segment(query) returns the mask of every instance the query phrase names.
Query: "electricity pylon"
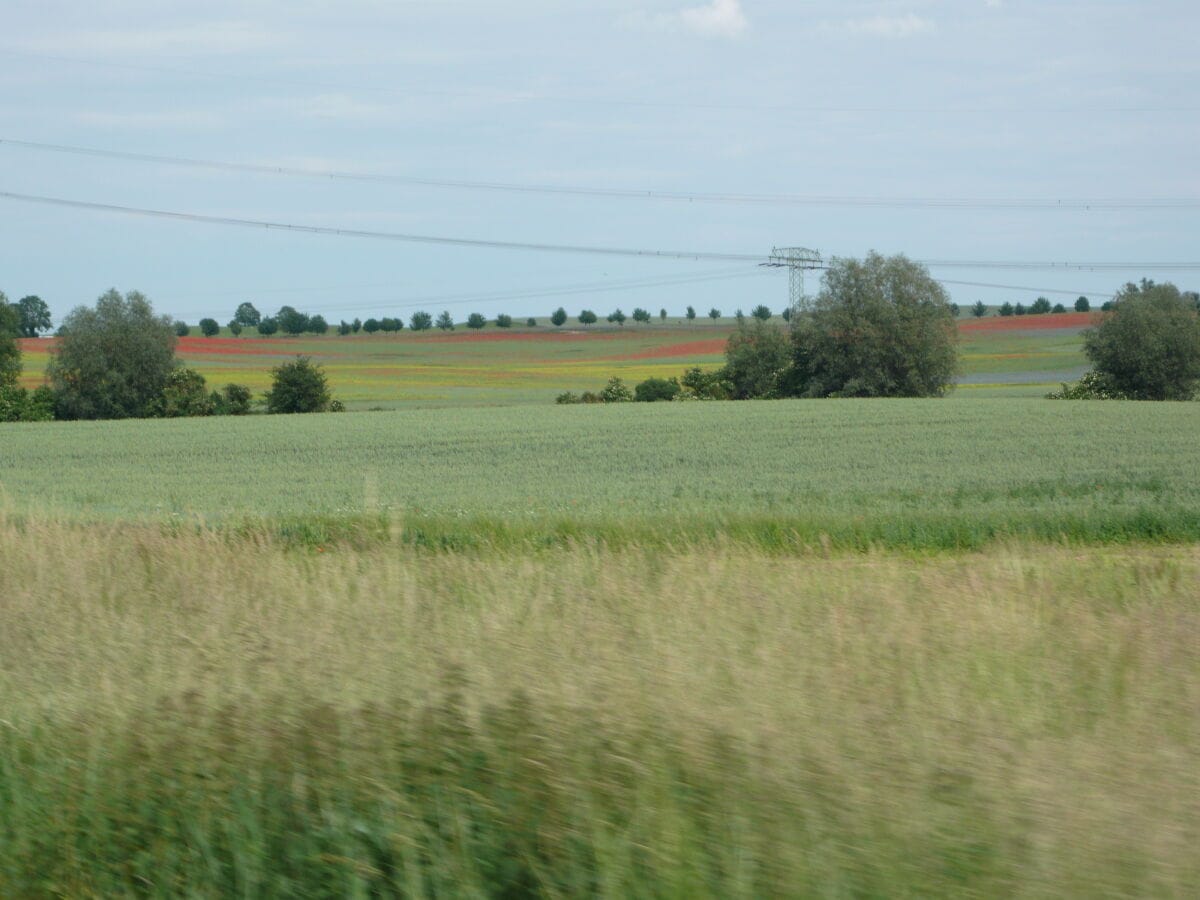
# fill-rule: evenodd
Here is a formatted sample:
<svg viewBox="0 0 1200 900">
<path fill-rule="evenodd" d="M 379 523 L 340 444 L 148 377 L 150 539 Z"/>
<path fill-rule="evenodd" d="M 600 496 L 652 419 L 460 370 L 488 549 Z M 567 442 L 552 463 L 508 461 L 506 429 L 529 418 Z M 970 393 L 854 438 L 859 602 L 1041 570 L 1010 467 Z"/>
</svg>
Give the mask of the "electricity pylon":
<svg viewBox="0 0 1200 900">
<path fill-rule="evenodd" d="M 768 262 L 761 264 L 768 267 L 789 269 L 790 309 L 793 316 L 808 311 L 810 306 L 805 290 L 805 271 L 824 268 L 824 263 L 819 251 L 801 247 L 774 248 Z"/>
</svg>

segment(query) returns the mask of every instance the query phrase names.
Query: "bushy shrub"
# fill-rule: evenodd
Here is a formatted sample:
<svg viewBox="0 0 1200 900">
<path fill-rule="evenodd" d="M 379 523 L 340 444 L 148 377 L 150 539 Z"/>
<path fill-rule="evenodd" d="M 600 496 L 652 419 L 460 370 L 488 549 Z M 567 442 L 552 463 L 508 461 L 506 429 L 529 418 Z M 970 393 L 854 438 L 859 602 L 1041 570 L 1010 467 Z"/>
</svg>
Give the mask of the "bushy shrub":
<svg viewBox="0 0 1200 900">
<path fill-rule="evenodd" d="M 330 402 L 329 411 L 335 413 L 341 413 L 346 411 L 345 404 L 339 399 L 335 399 Z"/>
<path fill-rule="evenodd" d="M 321 366 L 304 356 L 298 356 L 295 360 L 272 368 L 272 387 L 265 396 L 268 413 L 283 414 L 322 412 L 329 410 L 331 400 L 325 374 Z"/>
<path fill-rule="evenodd" d="M 613 376 L 599 394 L 601 401 L 605 403 L 630 402 L 633 400 L 633 394 L 625 384 L 621 378 Z"/>
<path fill-rule="evenodd" d="M 177 337 L 187 337 L 190 333 L 190 326 L 185 322 L 181 320 L 176 320 L 173 325 L 174 331 Z"/>
<path fill-rule="evenodd" d="M 273 317 L 266 317 L 261 319 L 256 328 L 257 332 L 263 336 L 270 336 L 276 334 L 278 330 L 278 321 Z"/>
<path fill-rule="evenodd" d="M 1051 312 L 1055 314 L 1061 314 L 1066 312 L 1065 306 L 1061 303 L 1056 303 L 1052 309 Z"/>
<path fill-rule="evenodd" d="M 578 317 L 578 321 L 585 326 L 588 325 L 595 324 L 598 320 L 596 313 L 594 311 L 586 309 L 581 311 Z"/>
<path fill-rule="evenodd" d="M 730 387 L 725 378 L 725 373 L 723 369 L 706 372 L 696 366 L 687 370 L 681 380 L 681 386 L 695 398 L 703 400 L 727 400 L 730 396 Z"/>
<path fill-rule="evenodd" d="M 783 329 L 756 319 L 751 326 L 743 321 L 727 342 L 724 378 L 729 384 L 731 396 L 736 399 L 775 398 L 783 393 L 783 379 L 792 364 L 793 349 Z"/>
<path fill-rule="evenodd" d="M 330 328 L 326 320 L 320 313 L 309 317 L 306 330 L 307 333 L 316 334 L 326 334 Z"/>
<path fill-rule="evenodd" d="M 551 323 L 557 327 L 562 326 L 567 320 L 568 316 L 564 308 L 560 307 L 555 310 L 551 316 Z"/>
<path fill-rule="evenodd" d="M 604 402 L 603 398 L 595 392 L 589 391 L 585 391 L 580 395 L 579 402 L 585 404 L 595 404 Z"/>
<path fill-rule="evenodd" d="M 987 313 L 987 306 L 981 301 L 977 301 L 971 308 L 972 315 L 977 318 L 985 317 Z"/>
<path fill-rule="evenodd" d="M 1085 296 L 1081 296 L 1075 301 L 1074 308 L 1076 312 L 1090 312 L 1090 300 Z"/>
<path fill-rule="evenodd" d="M 998 314 L 1002 317 L 1010 317 L 1014 315 L 1014 308 L 1011 302 L 1006 301 L 999 307 Z"/>
<path fill-rule="evenodd" d="M 198 324 L 202 335 L 206 337 L 212 337 L 217 336 L 220 332 L 220 325 L 215 319 L 207 317 L 201 319 Z"/>
<path fill-rule="evenodd" d="M 193 369 L 182 367 L 173 370 L 168 377 L 160 398 L 151 411 L 152 415 L 168 418 L 209 416 L 215 413 L 214 403 L 208 392 L 203 375 Z"/>
<path fill-rule="evenodd" d="M 228 327 L 231 334 L 235 337 L 239 336 L 243 330 L 243 325 L 235 319 L 229 322 L 227 327 Z"/>
<path fill-rule="evenodd" d="M 1030 307 L 1029 314 L 1045 314 L 1051 312 L 1051 303 L 1046 297 L 1038 297 Z"/>
<path fill-rule="evenodd" d="M 569 391 L 567 391 L 557 396 L 555 400 L 556 404 L 565 405 L 579 404 L 581 400 L 579 396 Z"/>
<path fill-rule="evenodd" d="M 41 386 L 32 391 L 16 385 L 0 386 L 0 422 L 31 422 L 48 421 L 54 419 L 54 394 L 48 386 Z"/>
<path fill-rule="evenodd" d="M 337 330 L 338 336 L 349 336 L 352 332 L 352 325 L 344 320 L 341 320 L 338 326 Z"/>
<path fill-rule="evenodd" d="M 680 383 L 675 379 L 650 378 L 636 385 L 634 392 L 634 401 L 639 402 L 653 402 L 672 401 L 681 393 Z"/>
<path fill-rule="evenodd" d="M 485 327 L 486 323 L 486 319 L 481 313 L 471 313 L 468 317 L 466 323 L 468 328 L 473 329 L 481 329 Z"/>
<path fill-rule="evenodd" d="M 1084 375 L 1079 382 L 1072 384 L 1062 383 L 1060 391 L 1049 393 L 1045 395 L 1047 399 L 1058 400 L 1103 400 L 1126 399 L 1124 395 L 1117 389 L 1108 378 L 1098 372 L 1092 371 Z"/>
<path fill-rule="evenodd" d="M 500 328 L 512 328 L 513 320 L 511 316 L 507 314 L 500 314 L 496 316 L 496 326 Z"/>
<path fill-rule="evenodd" d="M 241 384 L 231 383 L 224 386 L 220 392 L 214 392 L 212 396 L 216 414 L 223 415 L 239 416 L 248 414 L 251 410 L 252 394 L 249 388 Z"/>
<path fill-rule="evenodd" d="M 537 327 L 538 325 L 536 318 L 532 317 L 528 317 L 526 321 L 526 327 Z"/>
<path fill-rule="evenodd" d="M 404 326 L 403 320 L 397 317 L 383 317 L 380 321 L 380 329 L 386 333 L 395 333 L 401 331 Z M 426 324 L 426 328 L 431 327 Z"/>
<path fill-rule="evenodd" d="M 362 323 L 362 329 L 369 334 L 374 334 L 382 330 L 382 324 L 379 319 L 369 318 Z"/>
</svg>

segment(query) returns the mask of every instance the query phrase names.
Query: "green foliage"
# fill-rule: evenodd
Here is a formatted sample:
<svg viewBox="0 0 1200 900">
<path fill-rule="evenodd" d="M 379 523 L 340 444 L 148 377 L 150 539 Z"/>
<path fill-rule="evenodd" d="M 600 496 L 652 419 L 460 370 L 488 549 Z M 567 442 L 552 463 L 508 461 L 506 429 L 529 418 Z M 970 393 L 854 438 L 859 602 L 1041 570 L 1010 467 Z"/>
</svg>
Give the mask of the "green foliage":
<svg viewBox="0 0 1200 900">
<path fill-rule="evenodd" d="M 659 317 L 661 321 L 665 322 L 668 316 L 666 308 L 660 308 Z"/>
<path fill-rule="evenodd" d="M 1186 301 L 1175 284 L 1144 281 L 1140 285 L 1128 284 L 1118 293 L 1113 309 L 1103 316 L 1097 326 L 1084 333 L 1084 347 L 1097 372 L 1105 377 L 1117 392 L 1134 400 L 1188 400 L 1194 397 L 1200 384 L 1200 317 L 1192 304 Z"/>
<path fill-rule="evenodd" d="M 472 313 L 468 316 L 466 324 L 469 329 L 481 329 L 485 327 L 486 323 L 486 319 L 481 313 Z"/>
<path fill-rule="evenodd" d="M 1101 306 L 1101 312 L 1110 312 L 1114 307 L 1114 301 L 1110 300 L 1104 302 Z"/>
<path fill-rule="evenodd" d="M 398 317 L 383 317 L 380 321 L 381 330 L 387 333 L 394 333 L 402 331 L 404 327 L 404 323 L 402 319 Z M 423 330 L 428 330 L 431 326 L 427 324 Z"/>
<path fill-rule="evenodd" d="M 245 327 L 256 327 L 262 320 L 261 315 L 252 303 L 248 302 L 242 302 L 237 308 L 234 318 L 238 322 Z"/>
<path fill-rule="evenodd" d="M 557 405 L 566 405 L 579 404 L 581 401 L 578 395 L 574 394 L 573 392 L 567 391 L 556 396 L 555 401 Z"/>
<path fill-rule="evenodd" d="M 633 398 L 637 402 L 648 402 L 671 401 L 677 398 L 681 391 L 680 383 L 675 379 L 650 378 L 636 385 Z"/>
<path fill-rule="evenodd" d="M 368 318 L 362 325 L 363 330 L 368 334 L 373 334 L 379 332 L 382 327 L 381 323 L 378 319 L 372 318 Z"/>
<path fill-rule="evenodd" d="M 724 369 L 706 372 L 696 366 L 687 370 L 681 380 L 681 386 L 694 397 L 701 400 L 726 400 L 730 398 L 731 386 L 726 380 L 726 373 Z"/>
<path fill-rule="evenodd" d="M 585 326 L 594 324 L 599 320 L 595 312 L 591 310 L 586 309 L 581 311 L 578 317 L 578 321 Z"/>
<path fill-rule="evenodd" d="M 960 306 L 956 303 L 952 302 L 948 305 L 953 318 L 957 319 L 960 313 Z"/>
<path fill-rule="evenodd" d="M 715 307 L 709 310 L 708 316 L 715 321 L 721 318 L 721 311 Z"/>
<path fill-rule="evenodd" d="M 506 314 L 499 314 L 496 318 L 496 326 L 499 328 L 512 328 L 513 320 L 511 316 Z"/>
<path fill-rule="evenodd" d="M 1051 312 L 1055 314 L 1062 314 L 1067 312 L 1065 306 L 1061 303 L 1056 303 L 1052 308 Z"/>
<path fill-rule="evenodd" d="M 1018 302 L 1013 309 L 1014 315 L 1019 316 L 1023 316 L 1027 314 L 1028 310 L 1023 303 Z"/>
<path fill-rule="evenodd" d="M 439 329 L 445 331 L 455 329 L 455 323 L 449 311 L 443 311 L 438 317 L 436 324 Z"/>
<path fill-rule="evenodd" d="M 424 311 L 419 311 L 412 314 L 410 318 L 410 328 L 417 332 L 430 330 L 433 325 L 433 320 L 432 315 Z"/>
<path fill-rule="evenodd" d="M 170 318 L 155 315 L 149 301 L 135 290 L 123 296 L 115 290 L 110 290 L 98 299 L 95 308 L 78 307 L 64 319 L 56 352 L 46 371 L 56 395 L 56 408 L 60 417 L 71 419 L 139 418 L 152 414 L 175 367 L 176 336 Z"/>
<path fill-rule="evenodd" d="M 212 396 L 215 414 L 220 415 L 241 416 L 251 413 L 252 395 L 251 389 L 241 384 L 231 383 L 225 385 L 220 392 L 214 392 Z"/>
<path fill-rule="evenodd" d="M 352 334 L 353 330 L 352 325 L 344 320 L 341 320 L 337 328 L 337 332 L 339 336 L 348 336 Z"/>
<path fill-rule="evenodd" d="M 686 309 L 686 318 L 690 321 L 695 320 L 697 315 L 694 306 L 688 305 Z"/>
<path fill-rule="evenodd" d="M 1076 312 L 1090 312 L 1090 300 L 1085 296 L 1079 296 L 1073 305 Z"/>
<path fill-rule="evenodd" d="M 216 405 L 207 390 L 205 379 L 199 372 L 189 368 L 180 367 L 175 369 L 169 374 L 161 396 L 152 409 L 152 415 L 168 418 L 210 416 L 216 412 Z"/>
<path fill-rule="evenodd" d="M 1036 301 L 1030 306 L 1029 314 L 1046 314 L 1051 312 L 1051 302 L 1045 297 L 1038 297 Z"/>
<path fill-rule="evenodd" d="M 329 411 L 333 413 L 341 413 L 346 411 L 346 405 L 339 399 L 334 399 L 330 402 Z"/>
<path fill-rule="evenodd" d="M 772 312 L 766 305 L 760 304 L 755 307 L 751 312 L 751 316 L 761 321 L 768 321 L 772 316 Z"/>
<path fill-rule="evenodd" d="M 240 336 L 243 330 L 243 325 L 235 319 L 229 322 L 227 326 L 231 335 L 235 337 Z"/>
<path fill-rule="evenodd" d="M 326 334 L 329 329 L 327 321 L 322 315 L 318 314 L 309 317 L 306 330 L 307 333 L 316 334 Z"/>
<path fill-rule="evenodd" d="M 276 367 L 272 370 L 272 388 L 264 395 L 268 413 L 281 414 L 325 412 L 329 409 L 331 400 L 325 374 L 321 366 L 313 363 L 309 357 L 299 356 L 294 360 Z"/>
<path fill-rule="evenodd" d="M 633 310 L 632 317 L 635 322 L 643 323 L 649 323 L 651 319 L 651 316 L 648 310 L 638 307 Z"/>
<path fill-rule="evenodd" d="M 42 333 L 51 331 L 52 325 L 51 315 L 47 305 L 39 296 L 29 295 L 19 300 L 16 306 L 19 317 L 19 331 L 21 336 L 27 338 L 36 338 Z"/>
<path fill-rule="evenodd" d="M 1087 373 L 1075 384 L 1062 383 L 1060 391 L 1047 393 L 1046 399 L 1059 400 L 1101 400 L 1128 399 L 1114 385 L 1111 379 L 1101 373 L 1093 371 Z"/>
<path fill-rule="evenodd" d="M 613 376 L 599 393 L 600 400 L 605 403 L 629 402 L 633 400 L 633 394 L 625 384 L 621 378 Z"/>
<path fill-rule="evenodd" d="M 216 337 L 220 332 L 220 325 L 215 319 L 209 318 L 202 318 L 198 324 L 203 336 L 208 337 Z"/>
<path fill-rule="evenodd" d="M 32 391 L 15 385 L 0 385 L 0 423 L 11 422 L 33 422 L 48 421 L 54 419 L 54 394 L 47 386 L 41 386 Z"/>
<path fill-rule="evenodd" d="M 310 322 L 309 317 L 290 306 L 285 305 L 278 312 L 275 317 L 281 332 L 287 335 L 300 335 L 308 330 Z"/>
<path fill-rule="evenodd" d="M 1010 317 L 1014 315 L 1015 310 L 1013 304 L 1010 302 L 1006 301 L 999 307 L 998 314 L 1002 317 Z"/>
<path fill-rule="evenodd" d="M 785 377 L 792 363 L 792 348 L 784 330 L 757 318 L 751 326 L 744 321 L 739 323 L 738 329 L 728 340 L 725 352 L 726 364 L 721 377 L 729 386 L 731 399 L 767 399 L 781 396 L 785 388 Z"/>
<path fill-rule="evenodd" d="M 20 317 L 17 309 L 7 303 L 7 297 L 0 291 L 0 389 L 15 385 L 22 369 L 20 345 L 16 342 L 20 328 Z"/>
<path fill-rule="evenodd" d="M 566 322 L 568 317 L 564 307 L 559 307 L 551 314 L 551 323 L 557 327 L 561 327 Z"/>
<path fill-rule="evenodd" d="M 987 312 L 987 308 L 983 301 L 978 301 L 972 306 L 971 311 L 972 315 L 976 318 L 981 318 L 986 316 Z"/>
<path fill-rule="evenodd" d="M 270 336 L 276 334 L 279 329 L 278 321 L 273 317 L 266 317 L 261 319 L 256 328 L 257 332 L 263 336 Z"/>
<path fill-rule="evenodd" d="M 188 337 L 190 334 L 190 326 L 185 322 L 181 320 L 175 321 L 173 326 L 174 332 L 177 337 Z"/>
<path fill-rule="evenodd" d="M 785 322 L 789 323 L 791 322 L 793 313 L 791 307 L 785 307 L 781 313 L 781 317 Z"/>
<path fill-rule="evenodd" d="M 919 397 L 942 396 L 951 386 L 958 366 L 957 331 L 944 288 L 930 277 L 924 267 L 901 256 L 886 257 L 872 252 L 865 260 L 835 259 L 826 273 L 812 312 L 793 323 L 794 363 L 785 392 L 806 397 Z"/>
<path fill-rule="evenodd" d="M 536 318 L 532 317 L 528 317 L 526 321 L 526 327 L 537 327 L 538 324 Z"/>
<path fill-rule="evenodd" d="M 619 307 L 607 316 L 607 321 L 610 323 L 615 323 L 622 327 L 625 320 L 626 320 L 626 316 Z"/>
<path fill-rule="evenodd" d="M 358 334 L 363 327 L 363 323 L 361 319 L 356 317 L 351 324 L 352 330 L 354 334 Z"/>
</svg>

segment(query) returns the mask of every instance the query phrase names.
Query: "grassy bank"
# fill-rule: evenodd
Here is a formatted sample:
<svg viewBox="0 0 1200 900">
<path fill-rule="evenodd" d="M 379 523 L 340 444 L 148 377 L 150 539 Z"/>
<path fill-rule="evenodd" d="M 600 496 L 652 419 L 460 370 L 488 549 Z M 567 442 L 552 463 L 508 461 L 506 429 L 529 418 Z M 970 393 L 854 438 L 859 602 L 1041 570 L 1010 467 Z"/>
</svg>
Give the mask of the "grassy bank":
<svg viewBox="0 0 1200 900">
<path fill-rule="evenodd" d="M 1200 888 L 1200 607 L 1200 552 L 1193 548 L 1036 549 L 1016 544 L 916 561 L 880 553 L 774 556 L 737 548 L 474 554 L 421 552 L 392 544 L 300 553 L 268 537 L 131 525 L 79 527 L 34 520 L 0 526 L 0 895 L 503 896 L 997 895 L 1194 895 Z"/>
</svg>

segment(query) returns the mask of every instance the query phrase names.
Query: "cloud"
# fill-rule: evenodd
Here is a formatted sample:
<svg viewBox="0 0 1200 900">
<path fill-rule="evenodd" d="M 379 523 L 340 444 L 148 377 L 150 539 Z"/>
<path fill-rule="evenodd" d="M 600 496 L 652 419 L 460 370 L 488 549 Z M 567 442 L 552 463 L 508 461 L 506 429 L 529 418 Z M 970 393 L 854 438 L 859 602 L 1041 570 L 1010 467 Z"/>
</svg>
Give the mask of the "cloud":
<svg viewBox="0 0 1200 900">
<path fill-rule="evenodd" d="M 749 23 L 741 4 L 741 0 L 713 0 L 707 4 L 682 9 L 672 13 L 662 13 L 652 14 L 641 10 L 624 16 L 621 21 L 626 26 L 640 29 L 670 31 L 685 31 L 707 37 L 736 38 L 748 29 Z"/>
<path fill-rule="evenodd" d="M 886 16 L 882 15 L 848 20 L 841 23 L 839 29 L 853 33 L 880 37 L 901 39 L 932 32 L 937 29 L 935 23 L 931 20 L 920 17 L 913 13 L 901 16 Z"/>
</svg>

